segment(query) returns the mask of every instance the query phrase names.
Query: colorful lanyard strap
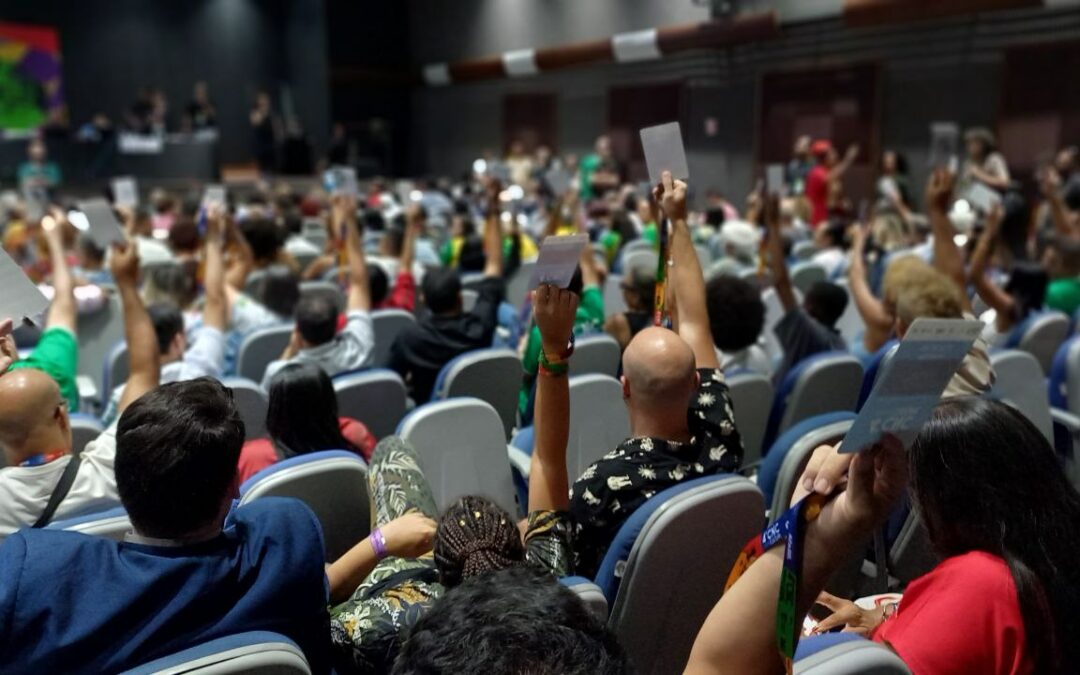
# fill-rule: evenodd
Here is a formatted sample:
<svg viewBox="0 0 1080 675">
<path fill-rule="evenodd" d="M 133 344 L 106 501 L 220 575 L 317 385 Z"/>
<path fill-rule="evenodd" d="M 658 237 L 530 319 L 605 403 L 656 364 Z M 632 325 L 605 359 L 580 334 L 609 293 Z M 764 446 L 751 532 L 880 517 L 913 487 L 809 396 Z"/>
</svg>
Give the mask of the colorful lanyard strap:
<svg viewBox="0 0 1080 675">
<path fill-rule="evenodd" d="M 666 219 L 662 219 L 658 226 L 659 233 L 659 253 L 656 273 L 654 326 L 663 326 L 666 309 L 666 296 L 668 252 L 668 223 Z"/>
<path fill-rule="evenodd" d="M 44 465 L 52 462 L 68 454 L 66 451 L 55 451 L 57 452 L 46 453 L 34 455 L 19 463 L 19 467 L 34 467 Z"/>
<path fill-rule="evenodd" d="M 761 534 L 752 538 L 741 551 L 729 575 L 725 588 L 725 592 L 732 587 L 751 565 L 768 550 L 782 541 L 786 542 L 776 619 L 776 641 L 787 672 L 792 673 L 794 655 L 800 633 L 796 611 L 798 583 L 802 560 L 802 545 L 806 524 L 817 518 L 829 497 L 818 494 L 812 494 L 795 504 Z"/>
</svg>

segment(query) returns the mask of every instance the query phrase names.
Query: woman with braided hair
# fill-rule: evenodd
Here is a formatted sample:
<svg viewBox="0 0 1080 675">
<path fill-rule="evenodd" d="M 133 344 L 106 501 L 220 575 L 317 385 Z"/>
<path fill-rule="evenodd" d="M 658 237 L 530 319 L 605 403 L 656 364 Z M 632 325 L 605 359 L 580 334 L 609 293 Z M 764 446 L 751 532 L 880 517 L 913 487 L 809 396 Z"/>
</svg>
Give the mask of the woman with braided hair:
<svg viewBox="0 0 1080 675">
<path fill-rule="evenodd" d="M 419 465 L 415 450 L 399 437 L 388 437 L 378 444 L 372 456 L 368 480 L 376 526 L 370 538 L 380 561 L 346 601 L 331 609 L 331 630 L 337 672 L 390 673 L 403 635 L 445 591 L 475 576 L 526 564 L 562 577 L 573 573 L 566 451 L 569 429 L 569 392 L 567 378 L 568 341 L 572 333 L 579 299 L 573 292 L 543 284 L 534 292 L 534 314 L 542 342 L 535 414 L 535 446 L 530 467 L 528 517 L 523 536 L 514 517 L 483 496 L 464 496 L 452 504 L 439 520 L 431 553 L 415 558 L 387 556 L 380 530 L 399 517 L 415 512 L 434 519 L 438 513 L 430 488 Z"/>
</svg>

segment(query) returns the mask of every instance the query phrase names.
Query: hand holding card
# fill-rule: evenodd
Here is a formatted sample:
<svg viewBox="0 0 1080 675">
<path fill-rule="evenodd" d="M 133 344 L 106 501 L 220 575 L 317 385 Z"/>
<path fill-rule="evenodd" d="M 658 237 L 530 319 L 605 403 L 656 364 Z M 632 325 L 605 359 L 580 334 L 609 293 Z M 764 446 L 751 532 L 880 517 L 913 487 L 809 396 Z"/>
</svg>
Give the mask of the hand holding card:
<svg viewBox="0 0 1080 675">
<path fill-rule="evenodd" d="M 579 234 L 567 236 L 550 236 L 545 238 L 541 245 L 538 258 L 529 285 L 530 290 L 534 289 L 541 284 L 548 284 L 561 288 L 567 288 L 572 280 L 577 269 L 581 252 L 588 244 L 588 235 Z"/>
</svg>

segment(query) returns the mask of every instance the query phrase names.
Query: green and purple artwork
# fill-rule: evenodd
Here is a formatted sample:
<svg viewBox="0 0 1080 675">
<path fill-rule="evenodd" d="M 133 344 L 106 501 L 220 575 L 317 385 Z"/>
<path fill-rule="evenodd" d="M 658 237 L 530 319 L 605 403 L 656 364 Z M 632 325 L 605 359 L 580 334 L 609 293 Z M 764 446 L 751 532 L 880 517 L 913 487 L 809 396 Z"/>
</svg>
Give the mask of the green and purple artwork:
<svg viewBox="0 0 1080 675">
<path fill-rule="evenodd" d="M 36 128 L 53 116 L 62 116 L 65 107 L 62 83 L 61 59 L 58 32 L 50 27 L 0 22 L 0 129 L 20 130 Z"/>
</svg>

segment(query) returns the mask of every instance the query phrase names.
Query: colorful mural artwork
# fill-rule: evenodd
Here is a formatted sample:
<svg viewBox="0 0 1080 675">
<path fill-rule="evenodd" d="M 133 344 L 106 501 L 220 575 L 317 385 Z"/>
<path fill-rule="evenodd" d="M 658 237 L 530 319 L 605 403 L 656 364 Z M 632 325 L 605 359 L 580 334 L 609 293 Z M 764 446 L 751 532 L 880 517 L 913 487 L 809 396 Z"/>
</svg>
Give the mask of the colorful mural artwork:
<svg viewBox="0 0 1080 675">
<path fill-rule="evenodd" d="M 61 55 L 58 32 L 52 27 L 0 22 L 0 129 L 15 130 L 32 129 L 49 121 L 62 119 L 66 114 L 62 83 Z"/>
</svg>

